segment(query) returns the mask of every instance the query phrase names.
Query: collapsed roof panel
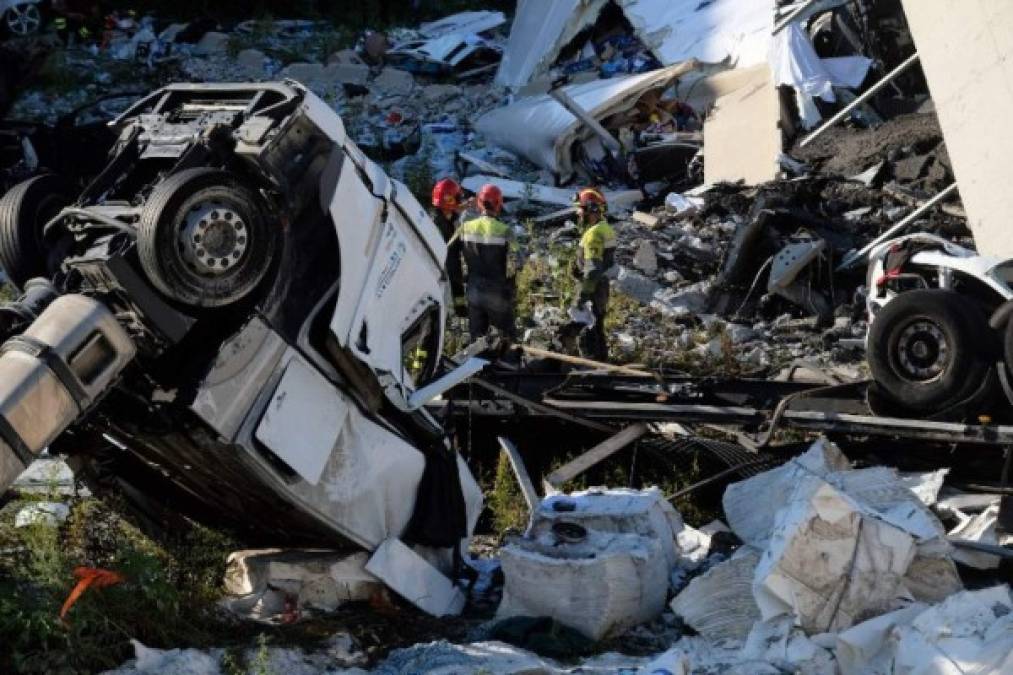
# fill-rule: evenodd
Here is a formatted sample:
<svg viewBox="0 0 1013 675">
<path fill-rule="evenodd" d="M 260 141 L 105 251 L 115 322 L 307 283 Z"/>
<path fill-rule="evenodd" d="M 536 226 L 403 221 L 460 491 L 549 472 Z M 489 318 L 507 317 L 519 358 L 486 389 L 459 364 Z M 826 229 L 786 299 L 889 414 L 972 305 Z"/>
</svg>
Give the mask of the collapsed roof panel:
<svg viewBox="0 0 1013 675">
<path fill-rule="evenodd" d="M 576 117 L 550 96 L 542 95 L 522 99 L 509 106 L 491 111 L 477 121 L 477 129 L 489 142 L 526 158 L 535 164 L 566 179 L 574 173 L 571 149 L 578 140 L 590 138 L 591 134 Z M 595 81 L 564 87 L 566 92 L 580 107 L 599 120 L 634 108 L 642 96 L 650 91 L 668 88 L 677 78 L 696 67 L 696 62 L 689 62 L 642 74 Z"/>
<path fill-rule="evenodd" d="M 775 16 L 774 0 L 706 0 L 699 2 L 673 2 L 669 0 L 615 0 L 637 36 L 663 65 L 673 65 L 689 59 L 696 59 L 706 63 L 727 63 L 740 68 L 766 62 Z M 608 2 L 604 0 L 520 0 L 503 60 L 496 78 L 496 83 L 516 90 L 548 71 L 560 53 L 581 31 L 595 23 Z"/>
<path fill-rule="evenodd" d="M 576 35 L 596 21 L 607 0 L 519 0 L 516 13 L 505 52 L 495 79 L 496 84 L 514 89 L 522 88 L 538 73 L 546 71 L 559 54 L 562 47 L 574 39 Z"/>
<path fill-rule="evenodd" d="M 749 67 L 766 61 L 774 23 L 775 0 L 705 0 L 697 2 L 674 2 L 670 0 L 616 0 L 641 39 L 663 64 L 669 65 L 693 58 L 706 63 L 728 62 L 737 67 Z"/>
<path fill-rule="evenodd" d="M 992 2 L 955 6 L 943 0 L 903 0 L 903 5 L 936 109 L 968 219 L 980 253 L 1007 258 L 1013 256 L 1013 239 L 1010 235 L 1009 220 L 1013 205 L 1013 197 L 1007 188 L 1009 161 L 1013 153 L 1013 139 L 1009 119 L 1013 106 L 1013 4 Z"/>
<path fill-rule="evenodd" d="M 431 39 L 453 34 L 476 34 L 485 32 L 498 27 L 507 22 L 504 13 L 493 11 L 473 11 L 455 14 L 432 22 L 424 23 L 419 26 L 418 31 L 422 36 Z"/>
</svg>

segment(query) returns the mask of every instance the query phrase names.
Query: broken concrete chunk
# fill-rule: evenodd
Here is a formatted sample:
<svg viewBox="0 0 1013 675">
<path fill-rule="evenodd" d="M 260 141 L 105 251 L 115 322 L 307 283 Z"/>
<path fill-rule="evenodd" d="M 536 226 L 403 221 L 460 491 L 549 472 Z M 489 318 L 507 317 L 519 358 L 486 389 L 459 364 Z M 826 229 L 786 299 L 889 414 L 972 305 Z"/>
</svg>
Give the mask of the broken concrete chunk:
<svg viewBox="0 0 1013 675">
<path fill-rule="evenodd" d="M 616 282 L 616 289 L 643 304 L 650 304 L 660 287 L 656 282 L 641 274 L 620 266 L 618 276 Z"/>
<path fill-rule="evenodd" d="M 367 65 L 355 50 L 351 49 L 345 49 L 333 53 L 327 58 L 327 65 L 337 64 L 350 65 Z"/>
<path fill-rule="evenodd" d="M 363 64 L 330 63 L 324 67 L 321 77 L 323 81 L 345 84 L 367 85 L 370 72 L 368 66 Z"/>
<path fill-rule="evenodd" d="M 251 72 L 262 72 L 264 67 L 266 56 L 263 52 L 257 49 L 244 49 L 238 53 L 236 60 L 237 64 L 241 66 L 245 69 Z"/>
<path fill-rule="evenodd" d="M 466 598 L 460 589 L 422 557 L 398 539 L 391 538 L 383 542 L 370 558 L 364 569 L 377 577 L 398 594 L 426 613 L 437 617 L 460 614 L 463 609 Z"/>
<path fill-rule="evenodd" d="M 411 73 L 400 70 L 390 67 L 385 67 L 380 74 L 373 80 L 372 85 L 375 90 L 386 95 L 406 95 L 410 93 L 414 87 L 415 81 Z"/>
<path fill-rule="evenodd" d="M 752 586 L 754 574 L 761 557 L 759 551 L 746 547 L 729 560 L 719 563 L 694 580 L 671 601 L 670 608 L 689 625 L 709 640 L 729 639 L 744 640 L 761 615 L 752 594 Z"/>
<path fill-rule="evenodd" d="M 280 72 L 281 76 L 295 80 L 302 83 L 313 82 L 323 80 L 324 66 L 319 63 L 296 62 L 288 65 Z"/>
<path fill-rule="evenodd" d="M 641 240 L 634 256 L 634 266 L 648 276 L 654 276 L 658 270 L 658 266 L 657 255 L 653 244 L 647 240 Z"/>
<path fill-rule="evenodd" d="M 228 47 L 230 36 L 222 32 L 208 31 L 197 43 L 192 50 L 194 54 L 200 56 L 206 56 L 225 53 Z"/>
<path fill-rule="evenodd" d="M 17 529 L 33 525 L 43 525 L 55 527 L 66 521 L 70 514 L 70 507 L 65 503 L 44 501 L 31 503 L 21 508 L 15 516 L 14 524 Z"/>
</svg>

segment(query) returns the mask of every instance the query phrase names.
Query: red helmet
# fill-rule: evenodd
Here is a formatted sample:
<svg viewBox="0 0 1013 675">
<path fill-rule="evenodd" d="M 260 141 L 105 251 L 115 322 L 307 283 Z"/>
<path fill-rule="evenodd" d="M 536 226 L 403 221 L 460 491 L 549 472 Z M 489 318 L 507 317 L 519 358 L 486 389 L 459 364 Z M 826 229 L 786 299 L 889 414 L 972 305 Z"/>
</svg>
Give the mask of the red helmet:
<svg viewBox="0 0 1013 675">
<path fill-rule="evenodd" d="M 462 191 L 461 187 L 453 180 L 449 178 L 445 178 L 436 183 L 432 192 L 432 203 L 434 207 L 441 208 L 456 208 Z"/>
<path fill-rule="evenodd" d="M 484 184 L 481 188 L 477 196 L 477 200 L 480 206 L 485 210 L 497 213 L 503 208 L 503 195 L 501 189 L 497 186 L 493 184 Z"/>
<path fill-rule="evenodd" d="M 607 207 L 607 203 L 603 194 L 598 190 L 594 188 L 587 188 L 578 192 L 575 206 L 579 208 L 585 208 L 592 205 L 596 205 L 601 212 L 605 211 Z"/>
</svg>

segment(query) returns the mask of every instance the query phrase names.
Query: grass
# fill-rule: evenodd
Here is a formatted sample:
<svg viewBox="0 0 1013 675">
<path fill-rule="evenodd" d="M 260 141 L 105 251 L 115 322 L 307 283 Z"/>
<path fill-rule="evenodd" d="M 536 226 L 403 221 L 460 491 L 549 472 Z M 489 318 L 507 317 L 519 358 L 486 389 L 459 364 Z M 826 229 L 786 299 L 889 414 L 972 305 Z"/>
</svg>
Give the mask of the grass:
<svg viewBox="0 0 1013 675">
<path fill-rule="evenodd" d="M 493 523 L 496 532 L 501 535 L 509 531 L 522 531 L 527 527 L 529 514 L 528 509 L 506 454 L 501 452 L 497 464 L 492 487 L 488 494 L 488 504 L 493 516 Z"/>
<path fill-rule="evenodd" d="M 133 656 L 130 638 L 154 647 L 194 646 L 203 647 L 231 642 L 249 633 L 221 614 L 216 606 L 227 551 L 235 547 L 226 536 L 198 526 L 163 545 L 150 540 L 126 521 L 116 509 L 115 503 L 89 498 L 73 501 L 70 518 L 63 525 L 35 524 L 21 528 L 12 527 L 13 515 L 26 501 L 13 500 L 0 513 L 0 601 L 0 673 L 87 673 L 115 667 Z M 88 589 L 61 621 L 58 612 L 75 582 L 74 569 L 79 566 L 99 567 L 117 571 L 126 582 L 103 589 Z"/>
</svg>

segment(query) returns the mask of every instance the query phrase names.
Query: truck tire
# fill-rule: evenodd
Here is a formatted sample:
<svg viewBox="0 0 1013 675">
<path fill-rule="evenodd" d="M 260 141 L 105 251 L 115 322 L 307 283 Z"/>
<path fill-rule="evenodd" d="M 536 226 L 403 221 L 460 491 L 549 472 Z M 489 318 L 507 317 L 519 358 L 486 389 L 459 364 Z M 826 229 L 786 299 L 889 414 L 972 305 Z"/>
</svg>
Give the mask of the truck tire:
<svg viewBox="0 0 1013 675">
<path fill-rule="evenodd" d="M 932 289 L 910 291 L 899 295 L 888 303 L 873 320 L 869 336 L 867 358 L 873 378 L 887 396 L 904 409 L 927 415 L 937 413 L 959 403 L 980 389 L 984 379 L 995 362 L 994 339 L 983 314 L 964 296 L 950 290 Z"/>
<path fill-rule="evenodd" d="M 1007 372 L 1013 374 L 1013 320 L 1011 320 L 1005 325 L 1004 336 L 1004 360 Z"/>
<path fill-rule="evenodd" d="M 42 229 L 46 223 L 58 214 L 71 200 L 67 184 L 58 176 L 51 174 L 43 174 L 17 184 L 0 199 L 0 264 L 10 281 L 20 290 L 29 279 L 39 276 L 47 276 L 58 261 L 49 260 L 52 252 L 43 240 Z"/>
<path fill-rule="evenodd" d="M 154 286 L 170 299 L 190 306 L 208 308 L 232 304 L 247 296 L 260 284 L 272 262 L 280 233 L 267 219 L 263 200 L 234 174 L 212 168 L 195 168 L 182 171 L 169 177 L 155 187 L 144 207 L 137 228 L 137 247 L 142 268 Z"/>
</svg>

